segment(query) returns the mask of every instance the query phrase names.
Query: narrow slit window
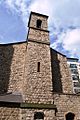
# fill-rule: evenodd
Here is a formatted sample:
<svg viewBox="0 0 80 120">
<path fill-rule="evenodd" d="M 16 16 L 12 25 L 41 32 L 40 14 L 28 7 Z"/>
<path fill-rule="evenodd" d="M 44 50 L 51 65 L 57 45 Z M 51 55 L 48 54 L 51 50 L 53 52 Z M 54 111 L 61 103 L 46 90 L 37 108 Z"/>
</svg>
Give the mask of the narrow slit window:
<svg viewBox="0 0 80 120">
<path fill-rule="evenodd" d="M 38 62 L 37 67 L 37 72 L 40 72 L 40 62 Z"/>
</svg>

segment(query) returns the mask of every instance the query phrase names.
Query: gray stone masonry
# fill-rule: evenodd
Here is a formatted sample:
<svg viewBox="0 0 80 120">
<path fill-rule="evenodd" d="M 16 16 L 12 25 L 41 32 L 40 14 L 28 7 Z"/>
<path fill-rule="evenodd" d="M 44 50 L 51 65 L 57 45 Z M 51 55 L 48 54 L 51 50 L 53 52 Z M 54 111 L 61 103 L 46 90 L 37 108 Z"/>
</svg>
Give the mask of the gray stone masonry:
<svg viewBox="0 0 80 120">
<path fill-rule="evenodd" d="M 35 14 L 32 14 L 30 20 L 29 27 L 28 38 L 28 42 L 26 56 L 26 60 L 25 73 L 24 90 L 24 91 L 26 102 L 41 103 L 53 103 L 52 92 L 52 82 L 51 65 L 50 48 L 51 47 L 47 44 L 45 43 L 49 43 L 49 35 L 47 29 L 47 20 L 48 18 L 41 15 L 39 16 Z M 41 28 L 38 28 L 37 30 L 36 23 L 38 19 L 42 21 Z M 40 72 L 37 71 L 38 65 L 38 61 L 40 64 Z"/>
<path fill-rule="evenodd" d="M 40 102 L 45 103 L 53 103 L 52 92 L 52 80 L 51 67 L 50 60 L 51 62 L 50 55 L 50 49 L 48 45 L 36 43 L 34 42 L 28 42 L 26 57 L 26 62 L 25 75 L 24 88 L 24 92 L 26 99 L 27 102 L 32 102 L 37 103 L 35 102 L 42 103 Z M 40 62 L 40 72 L 37 72 L 38 62 Z"/>
<path fill-rule="evenodd" d="M 43 112 L 44 114 L 44 120 L 56 120 L 55 113 L 55 111 L 54 110 L 50 110 L 46 109 L 45 111 L 45 109 L 41 110 L 35 109 L 37 110 L 33 109 L 29 109 L 25 110 L 27 109 L 22 109 L 21 114 L 21 118 L 24 118 L 21 120 L 34 120 L 34 113 L 39 112 Z"/>
<path fill-rule="evenodd" d="M 12 108 L 8 107 L 10 108 L 6 107 L 0 107 L 0 120 L 20 120 L 20 113 L 18 108 L 14 108 L 10 107 Z"/>
<path fill-rule="evenodd" d="M 68 65 L 67 66 L 67 61 L 66 56 L 63 55 L 52 49 L 51 50 L 51 57 L 52 71 L 52 75 L 53 87 L 53 91 L 59 93 L 70 93 L 68 94 L 73 93 L 73 87 L 72 89 L 73 84 L 72 86 L 72 80 Z"/>
<path fill-rule="evenodd" d="M 72 81 L 70 72 L 68 67 L 67 62 L 66 56 L 50 48 L 49 43 L 50 45 L 49 36 L 49 31 L 46 29 L 48 28 L 47 21 L 48 17 L 37 13 L 31 12 L 31 13 L 28 26 L 29 28 L 27 39 L 27 41 L 18 43 L 4 45 L 0 45 L 0 96 L 5 95 L 2 97 L 2 102 L 0 99 L 0 120 L 34 120 L 34 116 L 35 112 L 43 112 L 44 114 L 44 120 L 67 120 L 66 118 L 66 114 L 70 112 L 74 113 L 75 117 L 74 120 L 80 120 L 80 94 L 73 94 Z M 15 101 L 10 99 L 8 102 L 9 96 L 5 101 L 4 99 L 7 93 L 8 96 L 10 94 L 14 94 L 10 96 L 16 96 L 12 98 L 14 98 L 18 95 L 20 95 L 22 101 Z M 41 28 L 36 28 L 36 22 L 38 19 L 42 21 L 41 26 Z M 68 120 L 72 120 L 74 119 L 70 119 Z M 22 105 L 23 103 L 23 106 L 19 106 Z"/>
<path fill-rule="evenodd" d="M 8 45 L 4 46 L 6 45 L 1 45 L 0 48 L 0 91 L 1 95 L 3 93 L 9 92 L 22 93 L 22 89 L 24 76 L 24 71 L 25 59 L 26 47 L 27 43 L 22 43 L 20 44 Z"/>
<path fill-rule="evenodd" d="M 29 27 L 28 40 L 33 40 L 34 41 L 35 40 L 37 42 L 42 42 L 49 43 L 50 42 L 49 39 L 49 31 L 46 29 L 48 29 L 47 20 L 49 18 L 42 16 L 37 16 L 36 14 L 32 14 L 30 20 Z M 36 23 L 38 19 L 42 21 L 41 28 L 36 28 Z"/>
<path fill-rule="evenodd" d="M 48 28 L 48 22 L 47 21 L 48 17 L 46 15 L 46 17 L 42 15 L 39 15 L 32 13 L 30 17 L 31 17 L 29 21 L 29 23 L 28 27 L 31 27 L 36 28 L 36 22 L 39 18 L 42 22 L 41 28 L 44 30 L 47 30 Z"/>
<path fill-rule="evenodd" d="M 61 120 L 59 119 L 64 120 L 66 120 L 66 117 L 65 117 L 67 113 L 69 113 L 70 112 L 75 114 L 75 120 L 80 120 L 80 95 L 75 95 L 71 94 L 73 95 L 69 94 L 54 94 L 54 104 L 56 104 L 57 109 L 57 113 L 56 114 L 57 120 Z"/>
</svg>

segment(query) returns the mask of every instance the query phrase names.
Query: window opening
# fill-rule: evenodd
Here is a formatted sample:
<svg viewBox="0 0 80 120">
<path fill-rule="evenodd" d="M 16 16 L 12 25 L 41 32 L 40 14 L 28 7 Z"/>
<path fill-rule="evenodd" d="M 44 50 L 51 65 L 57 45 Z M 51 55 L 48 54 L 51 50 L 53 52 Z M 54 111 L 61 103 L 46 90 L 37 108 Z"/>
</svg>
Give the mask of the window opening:
<svg viewBox="0 0 80 120">
<path fill-rule="evenodd" d="M 40 72 L 40 62 L 38 62 L 37 67 L 37 72 Z"/>
<path fill-rule="evenodd" d="M 71 73 L 74 74 L 78 74 L 78 70 L 76 69 L 71 69 Z"/>
<path fill-rule="evenodd" d="M 38 19 L 36 25 L 37 28 L 41 28 L 42 21 Z"/>
<path fill-rule="evenodd" d="M 44 113 L 40 112 L 36 112 L 34 115 L 34 120 L 44 120 Z"/>
<path fill-rule="evenodd" d="M 66 116 L 66 120 L 74 120 L 75 114 L 70 112 L 70 114 L 69 112 Z"/>
<path fill-rule="evenodd" d="M 77 68 L 77 65 L 75 64 L 70 64 L 70 68 Z"/>
<path fill-rule="evenodd" d="M 72 75 L 73 80 L 79 80 L 79 76 L 75 74 L 76 75 Z"/>
<path fill-rule="evenodd" d="M 74 82 L 74 87 L 80 87 L 80 83 L 78 82 Z"/>
</svg>

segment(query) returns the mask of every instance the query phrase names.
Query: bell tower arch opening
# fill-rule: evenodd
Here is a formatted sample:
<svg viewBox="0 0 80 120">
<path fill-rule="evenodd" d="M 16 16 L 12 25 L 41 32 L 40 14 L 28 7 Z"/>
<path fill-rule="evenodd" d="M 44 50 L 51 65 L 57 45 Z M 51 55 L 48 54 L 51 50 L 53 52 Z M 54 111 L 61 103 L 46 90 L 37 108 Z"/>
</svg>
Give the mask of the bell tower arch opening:
<svg viewBox="0 0 80 120">
<path fill-rule="evenodd" d="M 36 21 L 36 26 L 37 28 L 41 28 L 42 21 L 39 19 Z"/>
</svg>

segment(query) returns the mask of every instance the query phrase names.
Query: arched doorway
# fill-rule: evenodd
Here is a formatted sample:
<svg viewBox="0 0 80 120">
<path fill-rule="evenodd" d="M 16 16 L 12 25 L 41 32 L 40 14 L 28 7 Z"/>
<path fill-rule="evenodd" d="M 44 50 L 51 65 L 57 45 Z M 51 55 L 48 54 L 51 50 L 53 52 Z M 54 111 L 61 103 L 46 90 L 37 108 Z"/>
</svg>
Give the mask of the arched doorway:
<svg viewBox="0 0 80 120">
<path fill-rule="evenodd" d="M 70 112 L 67 114 L 66 115 L 66 120 L 74 120 L 75 114 Z"/>
<path fill-rule="evenodd" d="M 36 112 L 34 115 L 34 120 L 44 120 L 44 113 L 40 112 Z"/>
</svg>

